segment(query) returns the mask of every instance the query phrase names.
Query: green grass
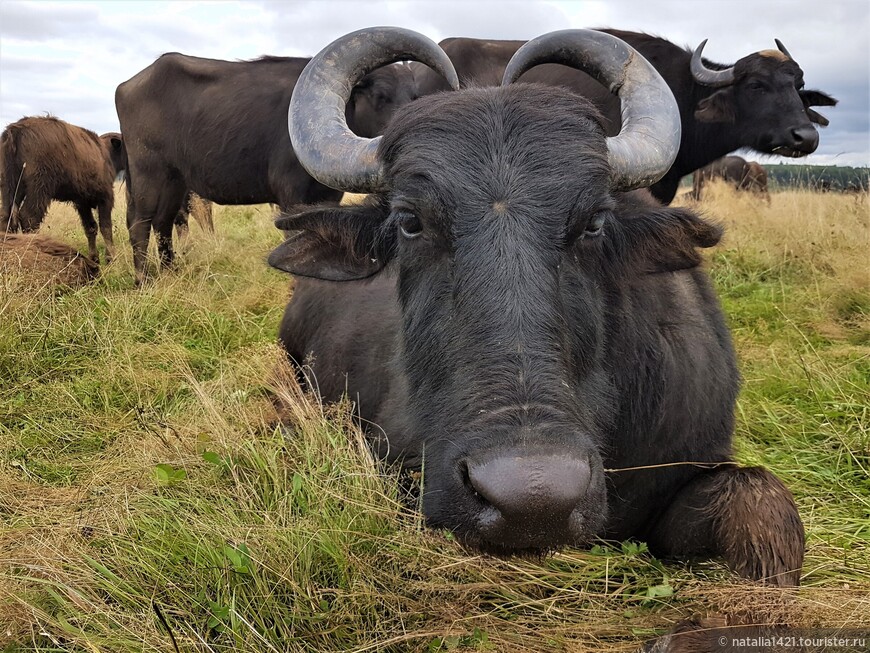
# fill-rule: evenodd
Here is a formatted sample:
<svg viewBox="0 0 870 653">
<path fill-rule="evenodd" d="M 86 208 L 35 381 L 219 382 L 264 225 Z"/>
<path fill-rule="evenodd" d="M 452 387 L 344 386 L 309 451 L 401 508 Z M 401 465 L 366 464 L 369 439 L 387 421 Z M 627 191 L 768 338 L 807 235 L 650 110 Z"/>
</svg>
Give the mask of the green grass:
<svg viewBox="0 0 870 653">
<path fill-rule="evenodd" d="M 795 494 L 808 535 L 803 585 L 795 592 L 740 583 L 718 562 L 667 564 L 650 556 L 642 543 L 611 543 L 537 559 L 494 559 L 465 550 L 446 533 L 429 531 L 403 498 L 395 472 L 376 464 L 343 406 L 321 406 L 290 383 L 275 344 L 278 323 L 290 292 L 289 278 L 265 266 L 265 255 L 280 239 L 265 208 L 217 208 L 217 236 L 207 236 L 196 227 L 176 269 L 134 291 L 125 230 L 115 227 L 121 257 L 90 287 L 17 292 L 14 274 L 0 281 L 0 644 L 23 651 L 195 651 L 536 651 L 629 650 L 687 616 L 725 612 L 751 621 L 809 626 L 856 626 L 870 621 L 870 326 L 866 257 L 868 199 L 793 192 L 775 194 L 769 207 L 714 188 L 703 210 L 729 227 L 727 240 L 710 255 L 710 268 L 731 322 L 745 380 L 738 408 L 736 448 L 740 462 L 770 467 Z M 71 210 L 55 204 L 45 230 L 84 249 L 84 238 Z M 286 430 L 279 429 L 271 391 L 283 393 Z"/>
</svg>

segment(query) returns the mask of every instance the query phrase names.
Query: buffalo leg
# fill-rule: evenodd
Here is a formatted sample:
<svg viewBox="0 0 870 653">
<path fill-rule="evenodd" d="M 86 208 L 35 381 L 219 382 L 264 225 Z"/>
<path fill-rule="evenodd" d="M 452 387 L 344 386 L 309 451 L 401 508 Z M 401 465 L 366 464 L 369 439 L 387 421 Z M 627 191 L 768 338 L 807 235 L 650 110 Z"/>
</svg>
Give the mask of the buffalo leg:
<svg viewBox="0 0 870 653">
<path fill-rule="evenodd" d="M 75 206 L 80 218 L 88 243 L 88 255 L 94 262 L 98 262 L 99 258 L 96 246 L 97 224 L 94 219 L 92 209 L 86 205 L 77 203 Z"/>
<path fill-rule="evenodd" d="M 151 229 L 156 232 L 161 265 L 165 267 L 172 262 L 173 256 L 171 244 L 171 235 L 173 220 L 179 209 L 184 193 L 184 188 L 175 180 L 165 180 L 162 185 L 144 185 L 142 176 L 135 175 L 131 178 L 136 179 L 136 191 L 128 193 L 128 206 L 127 219 L 134 256 L 134 266 L 136 273 L 136 284 L 140 285 L 144 281 L 147 262 L 147 252 Z"/>
<path fill-rule="evenodd" d="M 155 226 L 160 264 L 162 268 L 168 268 L 173 265 L 175 257 L 172 240 L 172 232 L 174 221 L 169 221 L 168 224 L 163 222 L 159 227 Z"/>
<path fill-rule="evenodd" d="M 184 248 L 189 238 L 189 230 L 188 217 L 182 209 L 177 215 L 174 221 L 174 225 L 176 234 L 180 247 Z"/>
<path fill-rule="evenodd" d="M 20 210 L 18 204 L 13 204 L 10 209 L 7 216 L 4 209 L 4 215 L 0 217 L 0 232 L 10 231 L 15 233 L 21 229 L 20 218 Z"/>
<path fill-rule="evenodd" d="M 187 195 L 185 188 L 178 183 L 167 183 L 163 189 L 152 225 L 156 235 L 161 267 L 166 268 L 172 266 L 174 259 L 172 236 L 173 227 L 180 210 L 184 208 L 183 203 Z"/>
<path fill-rule="evenodd" d="M 106 262 L 108 263 L 115 257 L 115 249 L 113 240 L 112 219 L 113 199 L 109 199 L 98 205 L 97 209 L 98 213 L 99 227 L 106 249 Z"/>
<path fill-rule="evenodd" d="M 8 207 L 4 205 L 2 209 L 2 215 L 0 215 L 0 233 L 11 231 L 16 232 L 19 228 L 19 221 L 18 217 L 19 209 L 17 203 L 10 202 Z"/>
<path fill-rule="evenodd" d="M 744 468 L 728 465 L 706 473 L 696 478 L 679 492 L 656 525 L 649 540 L 651 550 L 658 555 L 681 557 L 701 555 L 721 555 L 732 569 L 741 576 L 779 586 L 795 586 L 799 584 L 804 552 L 804 529 L 791 493 L 775 475 L 760 467 Z"/>
<path fill-rule="evenodd" d="M 28 192 L 28 182 L 23 171 L 15 175 L 9 175 L 17 177 L 14 183 L 9 179 L 3 180 L 3 192 L 0 192 L 2 208 L 2 215 L 0 215 L 0 232 L 7 232 L 5 231 L 17 232 L 23 228 L 20 219 L 20 207 L 27 198 Z"/>
<path fill-rule="evenodd" d="M 174 218 L 174 223 L 176 234 L 180 247 L 184 248 L 187 242 L 189 235 L 189 217 L 191 209 L 191 204 L 192 198 L 191 191 L 187 191 L 185 194 L 178 212 Z"/>
<path fill-rule="evenodd" d="M 32 193 L 20 203 L 18 214 L 19 226 L 22 232 L 27 233 L 34 233 L 38 231 L 45 217 L 51 200 L 42 193 Z"/>
<path fill-rule="evenodd" d="M 128 186 L 127 203 L 127 225 L 132 249 L 136 286 L 140 285 L 144 282 L 147 262 L 147 250 L 150 236 L 151 224 L 150 218 L 140 217 L 137 210 L 137 204 Z"/>
</svg>

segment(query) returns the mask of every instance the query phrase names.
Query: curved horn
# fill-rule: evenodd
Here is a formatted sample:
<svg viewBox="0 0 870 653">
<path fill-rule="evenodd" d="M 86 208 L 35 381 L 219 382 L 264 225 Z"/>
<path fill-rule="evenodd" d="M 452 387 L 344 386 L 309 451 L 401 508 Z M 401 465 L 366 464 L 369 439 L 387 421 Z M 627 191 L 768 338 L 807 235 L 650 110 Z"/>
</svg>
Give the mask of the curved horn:
<svg viewBox="0 0 870 653">
<path fill-rule="evenodd" d="M 793 60 L 793 57 L 779 39 L 775 38 L 775 43 L 779 51 L 787 57 Z"/>
<path fill-rule="evenodd" d="M 458 89 L 458 79 L 451 60 L 436 43 L 414 31 L 393 27 L 374 27 L 350 33 L 334 41 L 313 57 L 301 74 L 293 91 L 288 116 L 289 134 L 296 156 L 304 168 L 316 179 L 327 186 L 349 192 L 373 192 L 382 188 L 383 171 L 376 154 L 381 138 L 367 139 L 356 136 L 347 126 L 345 115 L 346 104 L 356 83 L 377 67 L 403 60 L 414 60 L 426 64 L 445 77 L 454 90 Z"/>
<path fill-rule="evenodd" d="M 690 65 L 690 69 L 694 80 L 703 85 L 714 87 L 721 87 L 731 85 L 734 80 L 733 66 L 723 70 L 714 70 L 706 68 L 701 59 L 701 54 L 707 42 L 707 38 L 698 45 L 693 54 Z"/>
<path fill-rule="evenodd" d="M 649 186 L 662 178 L 674 162 L 680 146 L 681 128 L 679 109 L 670 88 L 651 64 L 625 42 L 606 33 L 590 30 L 576 29 L 551 32 L 528 42 L 517 51 L 508 64 L 502 81 L 503 85 L 515 82 L 526 70 L 543 63 L 558 63 L 576 68 L 596 78 L 621 99 L 622 129 L 617 136 L 607 138 L 608 159 L 613 172 L 613 187 L 619 191 Z"/>
</svg>

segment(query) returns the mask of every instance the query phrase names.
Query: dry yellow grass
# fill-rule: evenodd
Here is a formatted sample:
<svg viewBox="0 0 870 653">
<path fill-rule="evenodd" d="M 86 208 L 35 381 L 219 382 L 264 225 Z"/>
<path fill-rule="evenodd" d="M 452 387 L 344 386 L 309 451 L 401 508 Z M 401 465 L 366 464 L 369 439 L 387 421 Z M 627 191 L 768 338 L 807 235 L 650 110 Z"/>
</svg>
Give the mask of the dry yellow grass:
<svg viewBox="0 0 870 653">
<path fill-rule="evenodd" d="M 870 288 L 870 197 L 867 193 L 819 193 L 798 189 L 772 193 L 769 205 L 749 193 L 736 192 L 722 181 L 713 181 L 705 190 L 705 199 L 699 203 L 693 202 L 687 194 L 680 196 L 678 203 L 698 209 L 706 216 L 724 225 L 726 229 L 721 250 L 768 263 L 772 271 L 794 269 L 796 273 L 804 274 L 813 291 L 812 300 L 820 315 L 835 316 L 849 312 L 849 303 L 859 296 L 866 296 Z M 865 311 L 856 311 L 846 318 L 861 331 L 870 332 L 870 315 Z M 819 325 L 833 336 L 844 337 L 845 331 L 834 319 Z"/>
</svg>

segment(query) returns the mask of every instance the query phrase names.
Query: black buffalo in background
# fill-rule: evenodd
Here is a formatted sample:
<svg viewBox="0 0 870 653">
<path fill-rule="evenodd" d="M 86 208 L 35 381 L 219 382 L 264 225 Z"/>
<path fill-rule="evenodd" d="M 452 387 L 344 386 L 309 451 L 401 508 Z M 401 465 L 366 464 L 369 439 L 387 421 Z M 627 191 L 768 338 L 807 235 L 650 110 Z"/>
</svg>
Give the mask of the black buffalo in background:
<svg viewBox="0 0 870 653">
<path fill-rule="evenodd" d="M 276 224 L 293 234 L 270 255 L 270 263 L 299 277 L 279 333 L 292 360 L 308 363 L 325 400 L 352 396 L 382 455 L 424 472 L 422 507 L 429 525 L 450 529 L 467 543 L 495 552 L 538 551 L 594 540 L 640 538 L 661 556 L 721 555 L 740 575 L 781 585 L 798 584 L 804 551 L 803 527 L 790 492 L 767 470 L 733 463 L 732 433 L 739 378 L 730 336 L 698 250 L 718 243 L 721 231 L 688 210 L 662 207 L 643 190 L 668 171 L 680 145 L 680 115 L 668 87 L 646 61 L 612 35 L 586 30 L 559 31 L 529 42 L 510 59 L 503 86 L 465 89 L 422 98 L 398 110 L 381 139 L 356 139 L 345 126 L 343 100 L 358 78 L 395 55 L 411 56 L 442 72 L 453 89 L 459 85 L 446 54 L 424 36 L 394 28 L 376 28 L 342 37 L 314 58 L 299 80 L 291 108 L 291 137 L 301 163 L 322 183 L 349 191 L 374 193 L 363 206 L 319 206 L 283 215 Z M 624 104 L 625 128 L 608 138 L 605 121 L 593 105 L 565 88 L 514 82 L 531 66 L 550 61 L 578 67 L 612 85 Z"/>
<path fill-rule="evenodd" d="M 804 89 L 803 71 L 780 42 L 776 41 L 778 49 L 749 54 L 730 66 L 715 64 L 700 57 L 706 40 L 693 53 L 664 39 L 646 34 L 609 29 L 601 31 L 617 36 L 642 54 L 664 78 L 677 100 L 682 128 L 682 139 L 678 155 L 670 170 L 650 188 L 654 196 L 664 203 L 672 202 L 682 177 L 741 147 L 748 147 L 764 153 L 793 157 L 804 156 L 816 150 L 820 138 L 813 124 L 827 125 L 829 121 L 809 107 L 836 105 L 836 100 L 821 92 Z M 497 85 L 509 60 L 524 42 L 451 38 L 440 43 L 453 62 L 462 85 Z M 570 89 L 591 100 L 605 116 L 605 127 L 609 136 L 618 133 L 621 123 L 619 102 L 604 87 L 582 72 L 561 65 L 549 64 L 530 71 L 521 79 Z M 446 89 L 443 80 L 427 68 L 414 66 L 419 93 L 423 95 Z"/>
<path fill-rule="evenodd" d="M 157 236 L 162 264 L 172 263 L 172 228 L 190 190 L 207 200 L 230 205 L 272 202 L 285 207 L 293 204 L 340 200 L 341 193 L 316 182 L 299 166 L 286 132 L 287 111 L 296 81 L 309 58 L 264 57 L 258 60 L 230 62 L 168 53 L 116 89 L 115 102 L 128 156 L 127 184 L 128 196 L 127 219 L 133 251 L 137 283 L 142 281 L 145 269 L 147 247 L 152 226 Z M 395 65 L 376 70 L 358 82 L 349 97 L 345 115 L 354 132 L 367 137 L 381 133 L 395 108 L 413 99 L 416 92 L 412 73 L 406 65 Z"/>
</svg>

